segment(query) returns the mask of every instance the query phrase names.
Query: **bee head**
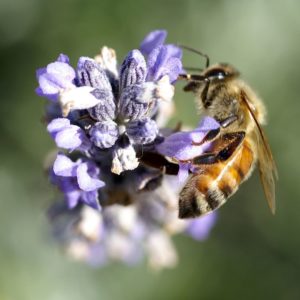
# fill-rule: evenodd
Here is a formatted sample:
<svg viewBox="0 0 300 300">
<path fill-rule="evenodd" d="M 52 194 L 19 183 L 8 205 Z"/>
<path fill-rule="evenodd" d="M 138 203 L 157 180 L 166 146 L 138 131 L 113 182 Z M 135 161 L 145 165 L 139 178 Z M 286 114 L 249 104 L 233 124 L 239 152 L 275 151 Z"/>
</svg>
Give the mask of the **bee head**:
<svg viewBox="0 0 300 300">
<path fill-rule="evenodd" d="M 228 64 L 224 63 L 220 63 L 211 66 L 204 70 L 203 74 L 202 75 L 207 78 L 211 81 L 215 81 L 226 80 L 235 78 L 239 76 L 239 72 L 232 66 Z"/>
</svg>

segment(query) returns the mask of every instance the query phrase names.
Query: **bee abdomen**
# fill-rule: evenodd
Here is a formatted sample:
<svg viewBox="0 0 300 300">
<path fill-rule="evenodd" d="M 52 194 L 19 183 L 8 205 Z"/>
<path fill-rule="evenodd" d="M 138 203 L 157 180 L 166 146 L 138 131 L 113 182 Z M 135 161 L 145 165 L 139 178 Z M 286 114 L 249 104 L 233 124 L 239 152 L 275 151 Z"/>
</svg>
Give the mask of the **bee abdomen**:
<svg viewBox="0 0 300 300">
<path fill-rule="evenodd" d="M 229 160 L 208 166 L 204 170 L 203 174 L 195 175 L 187 186 L 186 185 L 180 194 L 179 207 L 179 218 L 185 218 L 194 217 L 203 215 L 218 208 L 225 203 L 228 198 L 236 192 L 239 186 L 250 174 L 253 168 L 254 156 L 249 144 L 245 141 L 238 151 Z"/>
<path fill-rule="evenodd" d="M 207 213 L 216 209 L 224 203 L 226 199 L 224 195 L 220 189 L 214 186 L 214 181 L 210 175 L 202 174 L 198 175 L 191 179 L 190 183 L 186 185 L 183 189 L 180 194 L 179 201 L 179 218 L 190 218 L 199 216 Z"/>
</svg>

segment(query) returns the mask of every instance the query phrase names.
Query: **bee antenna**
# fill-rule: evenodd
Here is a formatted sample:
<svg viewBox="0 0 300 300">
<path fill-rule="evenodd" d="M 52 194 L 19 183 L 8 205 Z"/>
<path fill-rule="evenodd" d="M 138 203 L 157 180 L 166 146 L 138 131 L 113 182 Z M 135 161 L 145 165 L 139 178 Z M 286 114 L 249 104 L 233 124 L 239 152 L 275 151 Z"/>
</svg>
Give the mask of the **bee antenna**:
<svg viewBox="0 0 300 300">
<path fill-rule="evenodd" d="M 184 49 L 197 54 L 205 58 L 206 60 L 206 68 L 208 68 L 210 64 L 210 59 L 208 55 L 203 53 L 200 51 L 190 47 L 184 45 L 180 45 L 180 43 L 178 46 Z"/>
</svg>

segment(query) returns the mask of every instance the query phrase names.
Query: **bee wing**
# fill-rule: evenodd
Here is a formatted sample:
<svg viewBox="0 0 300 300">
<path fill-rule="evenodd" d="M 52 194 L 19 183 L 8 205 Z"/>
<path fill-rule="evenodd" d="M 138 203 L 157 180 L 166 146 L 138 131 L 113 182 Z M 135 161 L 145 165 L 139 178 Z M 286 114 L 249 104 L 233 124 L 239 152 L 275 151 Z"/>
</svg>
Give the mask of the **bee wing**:
<svg viewBox="0 0 300 300">
<path fill-rule="evenodd" d="M 252 109 L 250 104 L 249 104 L 247 95 L 243 91 L 242 97 L 250 113 L 250 114 L 256 125 L 255 132 L 257 140 L 258 150 L 258 164 L 260 176 L 266 198 L 269 206 L 272 213 L 275 214 L 276 205 L 275 204 L 275 182 L 278 178 L 278 174 L 276 165 L 274 160 L 272 154 L 270 147 L 263 129 L 258 122 Z"/>
</svg>

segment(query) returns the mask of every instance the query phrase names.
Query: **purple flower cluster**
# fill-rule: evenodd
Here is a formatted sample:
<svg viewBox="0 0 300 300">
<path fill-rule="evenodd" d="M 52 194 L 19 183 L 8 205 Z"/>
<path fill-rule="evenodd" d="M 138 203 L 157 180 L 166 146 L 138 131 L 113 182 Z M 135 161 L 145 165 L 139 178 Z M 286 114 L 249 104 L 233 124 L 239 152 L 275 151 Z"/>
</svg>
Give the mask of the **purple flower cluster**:
<svg viewBox="0 0 300 300">
<path fill-rule="evenodd" d="M 177 260 L 177 255 L 171 239 L 172 234 L 185 232 L 198 240 L 205 239 L 215 221 L 215 213 L 197 220 L 179 220 L 177 216 L 178 193 L 192 166 L 185 161 L 204 152 L 208 145 L 196 146 L 194 142 L 201 141 L 209 130 L 218 128 L 219 124 L 207 116 L 194 131 L 176 132 L 162 128 L 173 111 L 174 84 L 179 74 L 183 72 L 181 60 L 182 52 L 180 48 L 171 44 L 164 44 L 168 32 L 161 30 L 156 30 L 147 35 L 138 49 L 129 52 L 119 67 L 115 51 L 105 46 L 95 58 L 80 57 L 75 70 L 70 64 L 69 58 L 62 53 L 56 61 L 37 71 L 38 88 L 35 93 L 50 100 L 46 110 L 47 130 L 60 150 L 49 169 L 50 180 L 64 195 L 65 201 L 57 203 L 50 208 L 49 213 L 55 235 L 63 244 L 68 253 L 75 258 L 87 261 L 94 265 L 101 265 L 111 260 L 117 260 L 130 264 L 138 262 L 145 255 L 151 267 L 158 269 L 175 265 Z M 179 165 L 178 177 L 166 175 L 163 167 L 150 167 L 143 159 L 145 153 L 163 156 Z"/>
</svg>

